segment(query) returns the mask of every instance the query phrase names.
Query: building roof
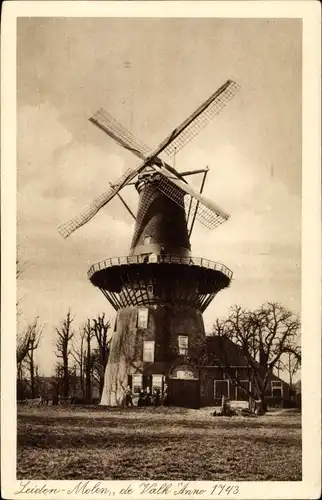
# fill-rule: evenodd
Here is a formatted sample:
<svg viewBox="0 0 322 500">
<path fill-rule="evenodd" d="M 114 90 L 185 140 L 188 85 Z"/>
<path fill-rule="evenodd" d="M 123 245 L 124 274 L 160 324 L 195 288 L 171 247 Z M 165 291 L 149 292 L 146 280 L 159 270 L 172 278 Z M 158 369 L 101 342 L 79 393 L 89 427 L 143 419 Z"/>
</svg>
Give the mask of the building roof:
<svg viewBox="0 0 322 500">
<path fill-rule="evenodd" d="M 244 366 L 246 365 L 244 357 L 240 348 L 234 342 L 227 338 L 222 336 L 206 336 L 207 353 L 211 356 L 212 355 L 219 358 L 224 365 L 231 366 Z"/>
<path fill-rule="evenodd" d="M 206 335 L 207 356 L 208 355 L 209 364 L 213 364 L 213 366 L 217 366 L 221 365 L 222 368 L 237 367 L 243 367 L 247 366 L 244 356 L 240 347 L 231 340 L 223 336 Z M 284 385 L 289 386 L 289 384 L 279 377 L 272 372 L 270 373 L 269 380 L 281 381 Z"/>
</svg>

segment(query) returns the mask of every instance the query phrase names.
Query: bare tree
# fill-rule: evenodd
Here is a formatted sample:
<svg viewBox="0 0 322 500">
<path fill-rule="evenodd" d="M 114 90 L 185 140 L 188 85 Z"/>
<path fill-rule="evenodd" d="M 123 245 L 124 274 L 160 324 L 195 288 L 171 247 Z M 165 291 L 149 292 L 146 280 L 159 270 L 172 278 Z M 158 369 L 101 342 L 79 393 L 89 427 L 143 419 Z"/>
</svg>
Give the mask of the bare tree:
<svg viewBox="0 0 322 500">
<path fill-rule="evenodd" d="M 108 337 L 108 333 L 111 326 L 110 320 L 106 319 L 104 313 L 97 316 L 97 318 L 92 320 L 92 331 L 96 340 L 97 344 L 97 348 L 93 352 L 93 373 L 95 380 L 99 383 L 100 397 L 103 391 L 104 383 L 104 379 L 106 366 L 108 361 L 110 346 L 110 340 Z"/>
<path fill-rule="evenodd" d="M 18 368 L 26 358 L 30 352 L 35 350 L 38 346 L 41 338 L 44 326 L 39 324 L 39 317 L 36 317 L 32 323 L 28 324 L 26 328 L 23 333 L 17 336 L 16 355 L 16 359 Z"/>
<path fill-rule="evenodd" d="M 222 322 L 218 321 L 214 324 L 213 333 L 227 338 L 239 347 L 252 382 L 254 396 L 262 400 L 265 408 L 265 395 L 270 375 L 281 360 L 282 356 L 289 353 L 301 363 L 301 352 L 298 344 L 299 340 L 300 324 L 299 318 L 280 304 L 272 302 L 268 302 L 255 311 L 244 310 L 241 306 L 232 306 L 228 318 Z M 222 361 L 222 369 L 228 373 L 228 366 Z M 238 384 L 237 378 L 232 373 L 230 377 Z"/>
<path fill-rule="evenodd" d="M 94 335 L 91 326 L 90 319 L 87 320 L 83 328 L 84 334 L 85 343 L 85 347 L 86 351 L 84 359 L 85 383 L 85 396 L 88 403 L 92 402 L 92 374 L 93 362 L 91 344 L 92 339 Z"/>
<path fill-rule="evenodd" d="M 30 388 L 31 396 L 34 399 L 36 390 L 35 383 L 35 368 L 34 354 L 39 345 L 42 336 L 44 325 L 39 324 L 39 319 L 37 316 L 34 321 L 30 323 L 22 334 L 17 337 L 16 353 L 17 367 L 17 372 L 18 396 L 21 400 L 24 391 L 23 386 L 27 386 Z M 25 375 L 26 369 L 27 371 L 26 377 Z"/>
<path fill-rule="evenodd" d="M 69 310 L 65 319 L 63 320 L 60 328 L 56 328 L 57 337 L 56 344 L 56 357 L 62 359 L 63 383 L 63 396 L 68 398 L 69 394 L 69 357 L 71 353 L 71 341 L 74 335 L 74 333 L 71 328 L 72 323 L 73 319 Z"/>
<path fill-rule="evenodd" d="M 63 379 L 64 381 L 63 374 L 63 365 L 60 361 L 56 363 L 54 370 L 54 374 L 52 384 L 53 405 L 57 405 L 59 401 L 59 397 L 63 394 Z"/>
<path fill-rule="evenodd" d="M 69 373 L 71 388 L 71 392 L 72 398 L 74 398 L 75 400 L 77 393 L 77 366 L 75 362 L 70 369 L 70 375 Z"/>
<path fill-rule="evenodd" d="M 17 247 L 16 258 L 16 276 L 17 284 L 25 270 L 26 266 L 26 262 L 22 260 L 19 254 L 19 250 Z M 17 320 L 19 323 L 19 318 L 21 314 L 20 308 L 19 307 L 20 303 L 20 299 L 17 299 L 16 306 Z"/>
<path fill-rule="evenodd" d="M 35 364 L 34 355 L 35 351 L 38 347 L 42 335 L 43 327 L 38 327 L 36 322 L 36 326 L 33 330 L 30 337 L 30 349 L 27 356 L 27 363 L 30 379 L 30 386 L 32 398 L 36 398 L 36 381 L 38 377 L 38 368 Z"/>
<path fill-rule="evenodd" d="M 32 326 L 28 325 L 27 329 L 21 334 L 17 335 L 16 350 L 16 358 L 18 371 L 21 366 L 22 363 L 26 357 L 31 347 L 31 335 L 30 337 L 31 331 L 30 332 L 31 327 Z"/>
<path fill-rule="evenodd" d="M 80 384 L 82 395 L 82 397 L 85 397 L 85 360 L 86 354 L 85 337 L 85 333 L 84 328 L 79 330 L 78 337 L 74 336 L 71 354 L 74 360 L 76 367 L 76 372 L 79 371 L 79 376 Z"/>
<path fill-rule="evenodd" d="M 16 261 L 16 279 L 18 280 L 20 278 L 24 271 L 24 265 L 26 265 L 22 263 L 17 250 Z"/>
<path fill-rule="evenodd" d="M 93 383 L 96 382 L 99 386 L 101 395 L 104 384 L 104 376 L 109 354 L 110 339 L 108 334 L 111 325 L 110 320 L 106 319 L 104 312 L 93 319 L 88 318 L 82 329 L 80 329 L 78 335 L 73 338 L 73 345 L 71 353 L 77 367 L 82 393 L 88 402 L 92 401 Z"/>
<path fill-rule="evenodd" d="M 294 376 L 298 371 L 300 369 L 301 363 L 301 354 L 298 347 L 296 354 L 292 352 L 287 352 L 285 356 L 284 357 L 283 361 L 281 361 L 281 365 L 282 367 L 288 375 L 288 379 L 290 387 L 293 388 L 294 380 Z"/>
</svg>

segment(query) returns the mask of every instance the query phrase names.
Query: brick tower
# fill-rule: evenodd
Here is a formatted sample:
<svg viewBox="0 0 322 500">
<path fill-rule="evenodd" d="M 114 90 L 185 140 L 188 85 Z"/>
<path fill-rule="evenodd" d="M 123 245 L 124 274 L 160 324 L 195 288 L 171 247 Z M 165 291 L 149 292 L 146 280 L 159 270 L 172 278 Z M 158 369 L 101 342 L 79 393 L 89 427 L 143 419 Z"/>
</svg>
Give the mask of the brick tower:
<svg viewBox="0 0 322 500">
<path fill-rule="evenodd" d="M 169 385 L 171 404 L 198 407 L 201 391 L 197 366 L 191 359 L 197 360 L 205 346 L 205 334 L 202 314 L 216 294 L 223 288 L 229 285 L 231 273 L 225 266 L 203 259 L 191 257 L 189 238 L 184 208 L 164 195 L 158 187 L 160 175 L 156 173 L 140 174 L 136 187 L 140 196 L 135 228 L 130 251 L 128 257 L 109 259 L 92 266 L 89 272 L 90 281 L 99 288 L 117 311 L 116 326 L 112 340 L 101 404 L 114 406 L 121 404 L 125 388 L 130 384 L 134 393 L 143 388 L 163 390 L 165 382 Z M 177 196 L 183 197 L 185 193 L 178 188 Z"/>
<path fill-rule="evenodd" d="M 190 237 L 196 218 L 210 230 L 229 219 L 229 215 L 212 201 L 202 195 L 208 169 L 180 172 L 164 161 L 160 154 L 174 155 L 222 110 L 238 89 L 238 84 L 229 80 L 204 102 L 151 153 L 149 148 L 136 138 L 105 111 L 101 109 L 91 117 L 90 121 L 124 147 L 143 161 L 137 168 L 126 171 L 123 176 L 78 216 L 57 228 L 65 238 L 85 224 L 114 197 L 118 196 L 123 204 L 135 219 L 135 229 L 128 256 L 111 258 L 93 265 L 88 272 L 92 284 L 101 290 L 117 313 L 101 404 L 115 406 L 121 404 L 126 387 L 130 385 L 135 394 L 143 388 L 163 390 L 167 383 L 170 404 L 198 407 L 203 396 L 203 386 L 197 361 L 205 350 L 205 334 L 202 314 L 217 293 L 229 285 L 233 273 L 224 265 L 191 256 Z M 121 189 L 134 184 L 139 195 L 139 204 L 136 217 L 120 194 Z M 204 173 L 199 192 L 186 181 L 187 176 Z"/>
</svg>

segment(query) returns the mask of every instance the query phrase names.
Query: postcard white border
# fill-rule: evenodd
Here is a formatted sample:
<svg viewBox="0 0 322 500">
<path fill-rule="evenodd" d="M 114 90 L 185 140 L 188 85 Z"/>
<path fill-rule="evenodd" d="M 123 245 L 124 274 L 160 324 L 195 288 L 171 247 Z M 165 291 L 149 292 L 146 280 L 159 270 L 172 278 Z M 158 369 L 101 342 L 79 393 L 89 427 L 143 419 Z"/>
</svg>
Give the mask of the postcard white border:
<svg viewBox="0 0 322 500">
<path fill-rule="evenodd" d="M 16 32 L 16 17 L 206 17 L 229 18 L 292 18 L 303 19 L 303 178 L 302 231 L 302 311 L 303 339 L 302 395 L 303 411 L 303 480 L 298 482 L 225 482 L 240 485 L 240 493 L 233 497 L 243 499 L 300 499 L 319 498 L 321 487 L 321 385 L 320 381 L 321 369 L 321 225 L 320 217 L 321 199 L 320 153 L 321 129 L 320 115 L 321 35 L 319 2 L 309 1 L 268 1 L 197 1 L 159 2 L 113 1 L 103 2 L 65 1 L 24 1 L 4 2 L 2 12 L 1 57 L 1 91 L 2 103 L 1 152 L 2 166 L 1 177 L 2 195 L 1 202 L 2 224 L 2 270 L 1 291 L 2 307 L 1 324 L 2 328 L 1 349 L 1 490 L 3 498 L 79 498 L 79 495 L 66 495 L 63 491 L 55 495 L 30 494 L 18 495 L 13 494 L 19 489 L 19 481 L 15 480 L 16 466 L 16 433 L 15 374 L 16 288 L 15 272 L 16 260 Z M 101 484 L 115 491 L 114 498 L 138 498 L 134 495 L 120 495 L 116 493 L 131 481 L 107 481 Z M 78 481 L 31 481 L 39 486 L 46 483 L 48 488 L 71 489 Z M 190 482 L 195 487 L 208 488 L 216 482 Z M 140 495 L 140 498 L 162 498 L 167 495 Z M 99 495 L 82 495 L 88 498 L 107 498 Z M 210 497 L 209 492 L 196 497 L 203 499 Z M 230 495 L 210 498 L 227 498 L 234 496 Z M 132 481 L 133 485 L 141 481 Z M 187 498 L 179 495 L 175 498 Z"/>
</svg>

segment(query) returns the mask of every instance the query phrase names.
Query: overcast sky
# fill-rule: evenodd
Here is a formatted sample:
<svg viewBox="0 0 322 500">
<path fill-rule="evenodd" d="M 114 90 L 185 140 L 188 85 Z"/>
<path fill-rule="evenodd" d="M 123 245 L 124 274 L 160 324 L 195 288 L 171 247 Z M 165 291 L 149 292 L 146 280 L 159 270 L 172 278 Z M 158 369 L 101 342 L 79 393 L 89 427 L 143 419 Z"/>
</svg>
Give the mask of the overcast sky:
<svg viewBox="0 0 322 500">
<path fill-rule="evenodd" d="M 217 118 L 176 156 L 176 167 L 180 170 L 210 166 L 204 193 L 231 214 L 230 220 L 211 232 L 196 224 L 191 241 L 192 255 L 222 262 L 235 272 L 229 289 L 219 293 L 204 315 L 207 332 L 216 317 L 224 317 L 235 302 L 253 309 L 268 300 L 279 301 L 296 312 L 300 311 L 301 161 L 301 20 L 227 19 L 153 19 L 19 18 L 18 23 L 17 70 L 18 104 L 18 241 L 21 260 L 26 262 L 25 271 L 19 285 L 19 295 L 22 299 L 20 329 L 36 316 L 45 324 L 44 338 L 37 357 L 42 374 L 50 375 L 55 360 L 53 346 L 56 328 L 69 309 L 75 317 L 75 327 L 81 326 L 87 318 L 104 311 L 113 320 L 115 313 L 99 290 L 94 288 L 87 279 L 87 271 L 91 264 L 110 256 L 127 256 L 134 222 L 116 198 L 91 221 L 65 241 L 57 232 L 56 226 L 74 216 L 130 167 L 135 167 L 139 161 L 93 126 L 87 119 L 102 106 L 152 149 L 226 80 L 233 79 L 241 85 L 241 90 Z M 134 210 L 138 206 L 135 189 L 127 187 L 122 193 Z"/>
</svg>

